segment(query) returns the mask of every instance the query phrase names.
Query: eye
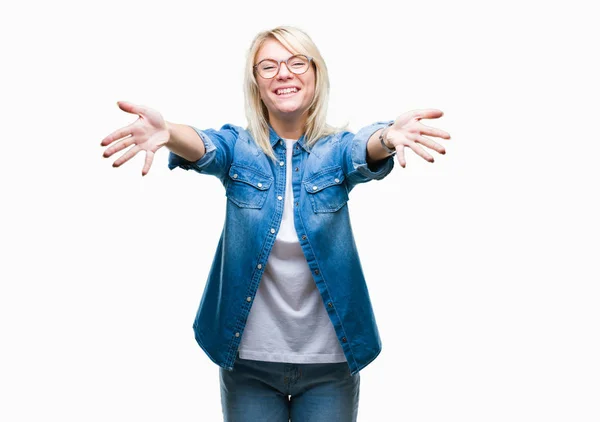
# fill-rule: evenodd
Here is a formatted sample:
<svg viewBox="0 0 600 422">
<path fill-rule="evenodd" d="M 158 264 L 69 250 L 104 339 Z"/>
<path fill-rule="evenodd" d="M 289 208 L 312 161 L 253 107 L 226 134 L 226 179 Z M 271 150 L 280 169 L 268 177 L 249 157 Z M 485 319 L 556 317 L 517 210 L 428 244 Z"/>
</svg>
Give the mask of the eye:
<svg viewBox="0 0 600 422">
<path fill-rule="evenodd" d="M 296 55 L 298 56 L 294 56 L 289 59 L 289 62 L 293 64 L 306 64 L 308 61 L 306 57 L 302 55 Z"/>
</svg>

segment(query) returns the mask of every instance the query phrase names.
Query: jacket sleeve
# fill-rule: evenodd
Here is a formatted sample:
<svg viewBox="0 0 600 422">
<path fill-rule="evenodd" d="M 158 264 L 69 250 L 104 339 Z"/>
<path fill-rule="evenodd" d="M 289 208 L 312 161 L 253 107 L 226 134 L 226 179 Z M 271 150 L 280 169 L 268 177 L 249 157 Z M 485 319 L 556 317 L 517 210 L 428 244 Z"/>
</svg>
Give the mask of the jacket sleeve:
<svg viewBox="0 0 600 422">
<path fill-rule="evenodd" d="M 367 143 L 372 134 L 378 130 L 388 125 L 389 122 L 378 122 L 363 128 L 359 131 L 355 135 L 349 132 L 343 132 L 341 138 L 343 167 L 347 182 L 349 192 L 355 185 L 373 180 L 381 180 L 390 173 L 394 165 L 394 155 L 387 158 L 368 165 L 366 160 L 367 156 Z"/>
<path fill-rule="evenodd" d="M 168 162 L 168 166 L 170 170 L 179 167 L 185 170 L 194 170 L 201 174 L 213 175 L 219 178 L 223 182 L 224 178 L 227 174 L 232 161 L 234 148 L 239 135 L 239 128 L 233 125 L 227 124 L 217 131 L 212 129 L 200 130 L 191 126 L 198 134 L 202 140 L 205 147 L 205 153 L 203 157 L 195 162 L 188 161 L 172 152 L 169 153 Z"/>
</svg>

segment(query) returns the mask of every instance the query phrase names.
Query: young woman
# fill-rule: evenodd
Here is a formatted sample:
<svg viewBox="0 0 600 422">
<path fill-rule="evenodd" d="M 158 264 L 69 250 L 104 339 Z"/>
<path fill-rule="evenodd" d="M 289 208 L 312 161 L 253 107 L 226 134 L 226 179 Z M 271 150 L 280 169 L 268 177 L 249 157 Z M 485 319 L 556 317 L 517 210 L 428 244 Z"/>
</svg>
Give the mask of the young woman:
<svg viewBox="0 0 600 422">
<path fill-rule="evenodd" d="M 444 155 L 445 148 L 424 135 L 449 139 L 449 133 L 423 125 L 420 120 L 441 117 L 442 111 L 430 109 L 407 112 L 394 121 L 371 124 L 355 134 L 326 125 L 329 82 L 324 60 L 308 35 L 294 27 L 280 27 L 257 34 L 248 53 L 245 82 L 247 129 L 227 124 L 219 130 L 200 130 L 190 126 L 166 122 L 156 110 L 125 102 L 117 103 L 122 110 L 139 115 L 139 120 L 107 136 L 100 145 L 107 146 L 105 158 L 132 145 L 113 165 L 120 166 L 141 151 L 147 152 L 142 174 L 148 174 L 155 152 L 164 145 L 170 150 L 168 168 L 178 167 L 218 177 L 226 190 L 227 204 L 224 226 L 193 327 L 198 344 L 220 368 L 221 400 L 225 421 L 356 421 L 359 395 L 359 372 L 381 352 L 381 343 L 352 231 L 348 211 L 348 194 L 357 184 L 382 179 L 392 170 L 394 154 L 403 168 L 405 146 L 432 163 L 434 159 L 422 146 Z M 383 212 L 377 218 L 392 218 Z"/>
</svg>

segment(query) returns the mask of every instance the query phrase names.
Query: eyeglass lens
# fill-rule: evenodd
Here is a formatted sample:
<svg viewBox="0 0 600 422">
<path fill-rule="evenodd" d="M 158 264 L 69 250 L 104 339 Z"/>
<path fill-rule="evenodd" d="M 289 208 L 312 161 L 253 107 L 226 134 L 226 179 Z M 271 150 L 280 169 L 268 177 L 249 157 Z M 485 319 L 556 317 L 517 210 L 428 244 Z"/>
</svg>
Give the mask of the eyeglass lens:
<svg viewBox="0 0 600 422">
<path fill-rule="evenodd" d="M 306 72 L 309 65 L 309 61 L 307 57 L 302 55 L 298 55 L 290 57 L 287 61 L 283 61 L 280 63 L 286 63 L 288 70 L 295 74 L 302 74 Z M 257 69 L 258 73 L 264 78 L 272 78 L 278 73 L 280 65 L 275 60 L 267 59 L 262 61 L 258 64 Z"/>
</svg>

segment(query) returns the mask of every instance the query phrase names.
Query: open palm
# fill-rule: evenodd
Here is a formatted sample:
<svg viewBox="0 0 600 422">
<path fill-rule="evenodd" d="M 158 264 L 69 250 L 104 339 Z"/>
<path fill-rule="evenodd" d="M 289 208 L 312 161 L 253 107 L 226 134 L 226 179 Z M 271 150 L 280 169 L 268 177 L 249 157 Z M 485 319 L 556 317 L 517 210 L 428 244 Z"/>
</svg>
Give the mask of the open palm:
<svg viewBox="0 0 600 422">
<path fill-rule="evenodd" d="M 164 146 L 168 141 L 170 136 L 167 125 L 161 114 L 157 110 L 127 102 L 121 101 L 117 103 L 121 110 L 134 114 L 139 115 L 139 118 L 131 124 L 115 131 L 106 137 L 101 142 L 101 146 L 111 146 L 105 150 L 103 156 L 107 158 L 120 151 L 131 146 L 133 146 L 113 163 L 113 167 L 118 167 L 129 160 L 141 151 L 145 151 L 146 155 L 144 165 L 142 171 L 143 176 L 148 173 L 153 162 L 154 156 L 157 150 Z"/>
<path fill-rule="evenodd" d="M 417 154 L 429 162 L 433 162 L 435 158 L 419 145 L 419 144 L 435 151 L 441 154 L 445 154 L 445 148 L 441 145 L 431 139 L 422 135 L 427 135 L 446 139 L 450 139 L 450 134 L 442 130 L 427 126 L 420 122 L 421 119 L 429 119 L 442 117 L 443 113 L 441 110 L 433 109 L 425 109 L 421 110 L 412 110 L 401 115 L 397 118 L 389 129 L 386 137 L 388 142 L 394 146 L 397 153 L 397 157 L 399 164 L 403 167 L 407 166 L 404 151 L 405 146 L 412 149 Z"/>
</svg>

